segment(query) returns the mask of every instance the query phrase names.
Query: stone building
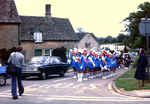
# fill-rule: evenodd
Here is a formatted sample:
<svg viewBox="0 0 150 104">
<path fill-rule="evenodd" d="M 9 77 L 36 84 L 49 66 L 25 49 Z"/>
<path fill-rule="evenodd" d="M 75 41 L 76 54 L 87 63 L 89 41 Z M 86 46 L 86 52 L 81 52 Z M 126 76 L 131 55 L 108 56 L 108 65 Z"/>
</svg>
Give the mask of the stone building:
<svg viewBox="0 0 150 104">
<path fill-rule="evenodd" d="M 79 39 L 78 46 L 80 46 L 81 50 L 82 49 L 86 48 L 89 52 L 92 48 L 96 48 L 95 52 L 96 51 L 99 51 L 100 49 L 100 41 L 96 38 L 98 37 L 94 37 L 96 36 L 92 33 L 76 33 Z"/>
<path fill-rule="evenodd" d="M 21 20 L 19 15 L 18 14 L 14 1 L 10 0 L 0 0 L 0 49 L 4 48 L 9 49 L 13 47 L 16 47 L 19 43 L 20 38 L 19 29 L 20 29 L 19 26 L 21 24 Z"/>
<path fill-rule="evenodd" d="M 45 17 L 39 16 L 19 16 L 15 5 L 14 0 L 0 0 L 0 30 L 2 27 L 3 31 L 1 29 L 0 32 L 0 39 L 4 39 L 0 43 L 3 45 L 0 48 L 6 48 L 8 49 L 19 44 L 21 44 L 24 50 L 23 53 L 25 56 L 26 63 L 27 62 L 34 56 L 49 55 L 51 55 L 52 48 L 53 49 L 63 46 L 69 51 L 69 49 L 74 48 L 78 41 L 78 38 L 74 31 L 72 26 L 68 18 L 62 18 L 52 17 L 51 14 L 51 5 L 49 4 L 48 3 L 45 7 Z"/>
</svg>

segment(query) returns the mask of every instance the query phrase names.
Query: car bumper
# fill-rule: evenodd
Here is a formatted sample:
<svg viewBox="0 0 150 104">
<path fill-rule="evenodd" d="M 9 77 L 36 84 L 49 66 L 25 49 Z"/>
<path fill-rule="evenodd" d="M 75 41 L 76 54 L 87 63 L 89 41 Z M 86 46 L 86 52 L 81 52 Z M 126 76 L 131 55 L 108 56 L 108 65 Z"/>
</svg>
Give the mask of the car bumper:
<svg viewBox="0 0 150 104">
<path fill-rule="evenodd" d="M 22 71 L 22 76 L 38 76 L 42 73 L 41 72 L 35 71 Z"/>
</svg>

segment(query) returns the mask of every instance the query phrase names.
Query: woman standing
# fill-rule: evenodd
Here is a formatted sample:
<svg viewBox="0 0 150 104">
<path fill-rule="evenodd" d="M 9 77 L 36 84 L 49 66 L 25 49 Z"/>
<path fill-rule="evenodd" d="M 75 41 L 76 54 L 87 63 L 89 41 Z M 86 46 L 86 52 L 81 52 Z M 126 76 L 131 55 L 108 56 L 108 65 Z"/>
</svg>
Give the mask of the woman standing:
<svg viewBox="0 0 150 104">
<path fill-rule="evenodd" d="M 135 76 L 135 77 L 137 80 L 137 84 L 136 88 L 140 87 L 144 87 L 144 82 L 146 78 L 147 62 L 147 58 L 145 54 L 145 50 L 141 48 L 139 51 L 140 56 L 139 57 L 136 71 Z M 142 85 L 140 85 L 140 80 L 142 80 Z"/>
<path fill-rule="evenodd" d="M 25 66 L 24 61 L 24 55 L 20 52 L 22 51 L 22 47 L 20 46 L 19 45 L 16 49 L 16 52 L 11 53 L 10 58 L 9 56 L 8 63 L 10 63 L 15 64 L 16 68 L 16 73 L 13 73 L 12 76 L 11 84 L 12 82 L 11 86 L 11 90 L 13 98 L 14 99 L 18 99 L 17 90 L 16 78 L 17 78 L 19 91 L 19 95 L 21 96 L 24 92 L 24 87 L 23 87 L 21 79 L 22 79 L 22 68 L 20 68 Z"/>
</svg>

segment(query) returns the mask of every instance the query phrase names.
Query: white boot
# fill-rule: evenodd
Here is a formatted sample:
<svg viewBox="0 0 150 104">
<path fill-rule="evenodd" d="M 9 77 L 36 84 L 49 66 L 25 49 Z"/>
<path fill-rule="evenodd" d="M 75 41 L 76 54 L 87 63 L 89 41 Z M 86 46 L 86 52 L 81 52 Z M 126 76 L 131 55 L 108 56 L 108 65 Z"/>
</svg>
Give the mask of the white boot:
<svg viewBox="0 0 150 104">
<path fill-rule="evenodd" d="M 80 73 L 78 73 L 78 78 L 77 82 L 81 81 L 80 80 Z"/>
<path fill-rule="evenodd" d="M 81 78 L 80 76 L 80 82 L 82 82 L 82 79 L 83 73 L 80 73 Z"/>
<path fill-rule="evenodd" d="M 74 77 L 72 78 L 77 78 L 76 73 L 75 71 L 74 73 Z"/>
</svg>

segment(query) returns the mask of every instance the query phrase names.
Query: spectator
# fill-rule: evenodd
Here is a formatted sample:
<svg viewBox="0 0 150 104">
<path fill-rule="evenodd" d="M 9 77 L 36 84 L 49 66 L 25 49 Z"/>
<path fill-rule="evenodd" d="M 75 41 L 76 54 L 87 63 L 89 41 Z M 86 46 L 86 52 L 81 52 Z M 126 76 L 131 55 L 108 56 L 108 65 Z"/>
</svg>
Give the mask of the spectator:
<svg viewBox="0 0 150 104">
<path fill-rule="evenodd" d="M 146 78 L 147 62 L 147 58 L 145 54 L 145 50 L 141 48 L 139 51 L 140 56 L 139 57 L 137 67 L 135 74 L 135 78 L 137 79 L 137 84 L 136 88 L 143 87 L 144 87 L 144 82 Z M 142 85 L 140 85 L 140 80 L 142 80 Z"/>
<path fill-rule="evenodd" d="M 24 92 L 24 87 L 23 87 L 21 79 L 22 79 L 22 68 L 21 67 L 25 66 L 24 61 L 24 55 L 22 55 L 21 50 L 22 52 L 22 48 L 23 47 L 19 46 L 16 48 L 16 52 L 11 53 L 10 58 L 9 56 L 8 63 L 10 63 L 15 64 L 16 68 L 16 73 L 13 73 L 12 76 L 11 84 L 12 82 L 11 87 L 11 91 L 13 99 L 18 99 L 17 90 L 16 77 L 18 82 L 19 95 L 21 96 Z"/>
</svg>

